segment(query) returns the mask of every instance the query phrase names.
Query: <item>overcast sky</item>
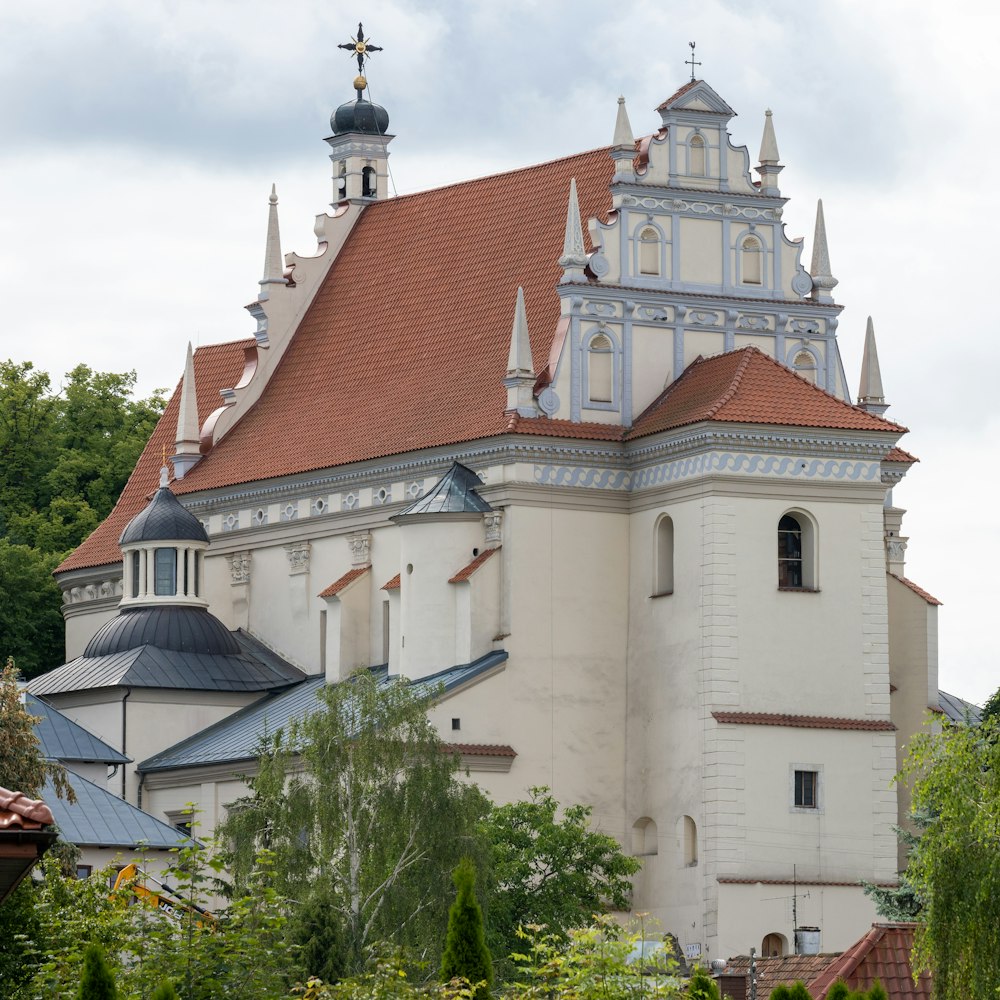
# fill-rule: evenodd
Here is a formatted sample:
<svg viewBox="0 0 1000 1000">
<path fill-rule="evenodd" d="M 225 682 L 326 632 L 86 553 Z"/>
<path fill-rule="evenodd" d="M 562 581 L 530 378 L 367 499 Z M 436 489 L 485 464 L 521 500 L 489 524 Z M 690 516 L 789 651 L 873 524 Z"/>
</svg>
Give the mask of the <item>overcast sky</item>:
<svg viewBox="0 0 1000 1000">
<path fill-rule="evenodd" d="M 687 79 L 688 41 L 697 40 L 698 71 L 739 113 L 731 124 L 732 139 L 757 155 L 764 110 L 771 107 L 784 169 L 780 179 L 789 236 L 806 236 L 808 262 L 816 198 L 823 197 L 838 301 L 845 305 L 838 336 L 850 384 L 856 388 L 866 316 L 874 317 L 890 417 L 912 428 L 901 444 L 922 459 L 895 493 L 910 540 L 906 574 L 946 603 L 941 610 L 941 686 L 978 702 L 1000 686 L 1000 670 L 989 623 L 1000 607 L 998 489 L 997 312 L 980 300 L 997 281 L 993 170 L 1000 164 L 996 119 L 1000 98 L 996 44 L 1000 15 L 975 2 L 699 0 L 392 2 L 357 5 L 336 0 L 155 2 L 148 0 L 39 0 L 0 5 L 1 138 L 0 274 L 8 315 L 0 355 L 32 361 L 58 379 L 81 360 L 99 370 L 137 371 L 140 392 L 177 383 L 188 339 L 201 344 L 248 336 L 255 325 L 242 307 L 258 292 L 270 184 L 279 186 L 283 250 L 314 251 L 313 219 L 332 199 L 327 145 L 330 110 L 350 97 L 355 65 L 336 45 L 354 33 L 360 13 L 371 41 L 384 46 L 367 70 L 373 97 L 390 111 L 392 179 L 399 194 L 610 144 L 618 94 L 624 94 L 636 135 L 658 126 L 654 107 Z"/>
</svg>

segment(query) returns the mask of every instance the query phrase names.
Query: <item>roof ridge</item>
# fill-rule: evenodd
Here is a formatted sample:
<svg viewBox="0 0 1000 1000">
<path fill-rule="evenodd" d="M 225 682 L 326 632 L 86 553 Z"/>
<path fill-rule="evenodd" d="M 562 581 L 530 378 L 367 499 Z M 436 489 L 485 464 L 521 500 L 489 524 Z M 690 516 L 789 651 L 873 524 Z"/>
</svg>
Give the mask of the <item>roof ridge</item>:
<svg viewBox="0 0 1000 1000">
<path fill-rule="evenodd" d="M 740 387 L 744 375 L 754 353 L 763 354 L 753 345 L 748 345 L 733 352 L 724 352 L 720 357 L 728 353 L 744 352 L 744 356 L 741 360 L 727 390 L 718 398 L 716 402 L 708 411 L 708 419 L 712 419 L 723 406 L 732 399 Z"/>
</svg>

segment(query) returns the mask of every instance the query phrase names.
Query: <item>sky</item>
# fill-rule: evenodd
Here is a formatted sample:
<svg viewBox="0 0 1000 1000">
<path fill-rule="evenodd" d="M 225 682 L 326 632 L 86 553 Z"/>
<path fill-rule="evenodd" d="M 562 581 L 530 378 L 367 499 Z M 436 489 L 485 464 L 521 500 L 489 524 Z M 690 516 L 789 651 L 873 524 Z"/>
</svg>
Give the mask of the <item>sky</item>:
<svg viewBox="0 0 1000 1000">
<path fill-rule="evenodd" d="M 808 267 L 816 200 L 822 197 L 841 319 L 838 339 L 850 385 L 857 387 L 866 318 L 873 317 L 890 417 L 912 429 L 900 443 L 921 459 L 893 493 L 908 537 L 907 575 L 944 602 L 940 612 L 940 684 L 947 690 L 979 703 L 1000 686 L 1000 665 L 988 624 L 999 607 L 1000 520 L 987 511 L 1000 495 L 997 316 L 980 299 L 997 282 L 995 223 L 990 211 L 1000 150 L 996 120 L 1000 89 L 995 39 L 1000 36 L 1000 12 L 969 0 L 940 4 L 907 0 L 741 0 L 538 0 L 345 3 L 340 0 L 297 0 L 293 6 L 250 0 L 39 0 L 0 4 L 0 88 L 7 97 L 0 111 L 0 284 L 8 314 L 0 354 L 47 370 L 56 385 L 79 361 L 104 371 L 135 371 L 140 394 L 177 384 L 188 340 L 197 345 L 250 336 L 255 324 L 242 307 L 256 296 L 263 265 L 268 193 L 277 183 L 283 250 L 314 253 L 313 219 L 333 198 L 328 155 L 329 114 L 353 96 L 354 61 L 336 45 L 349 40 L 362 16 L 367 37 L 384 48 L 366 69 L 373 99 L 390 112 L 392 181 L 399 195 L 611 144 L 618 94 L 623 94 L 637 136 L 657 128 L 656 106 L 690 77 L 688 41 L 697 41 L 698 71 L 739 114 L 729 125 L 733 140 L 757 155 L 765 109 L 771 108 L 781 157 L 787 234 L 805 237 Z M 966 525 L 976 545 L 955 542 L 955 519 Z"/>
</svg>

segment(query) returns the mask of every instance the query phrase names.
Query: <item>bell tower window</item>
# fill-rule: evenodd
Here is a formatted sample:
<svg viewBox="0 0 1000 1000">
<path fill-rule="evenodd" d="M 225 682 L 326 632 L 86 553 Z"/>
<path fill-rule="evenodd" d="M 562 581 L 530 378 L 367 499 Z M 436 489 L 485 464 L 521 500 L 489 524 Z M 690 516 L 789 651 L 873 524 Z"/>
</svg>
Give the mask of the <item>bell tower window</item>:
<svg viewBox="0 0 1000 1000">
<path fill-rule="evenodd" d="M 655 228 L 648 226 L 641 231 L 639 238 L 639 272 L 643 275 L 660 275 L 660 239 L 659 234 Z"/>
<path fill-rule="evenodd" d="M 362 196 L 368 198 L 373 198 L 377 196 L 377 178 L 375 168 L 369 165 L 362 168 Z"/>
<path fill-rule="evenodd" d="M 806 351 L 801 351 L 795 356 L 793 364 L 798 374 L 815 384 L 817 380 L 817 365 L 816 360 L 810 352 Z"/>
<path fill-rule="evenodd" d="M 173 548 L 156 548 L 154 554 L 154 595 L 159 596 L 172 596 L 176 594 L 177 588 L 177 551 Z"/>
</svg>

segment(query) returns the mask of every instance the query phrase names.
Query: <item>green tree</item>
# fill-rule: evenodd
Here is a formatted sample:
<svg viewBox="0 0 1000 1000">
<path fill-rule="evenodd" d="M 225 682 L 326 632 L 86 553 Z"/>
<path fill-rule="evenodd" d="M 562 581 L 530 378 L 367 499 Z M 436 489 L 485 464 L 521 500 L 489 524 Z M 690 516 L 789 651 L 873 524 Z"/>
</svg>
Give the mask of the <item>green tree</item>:
<svg viewBox="0 0 1000 1000">
<path fill-rule="evenodd" d="M 178 996 L 174 987 L 168 980 L 159 984 L 153 992 L 151 996 L 151 1000 L 178 1000 Z"/>
<path fill-rule="evenodd" d="M 118 995 L 113 975 L 105 957 L 103 950 L 97 945 L 89 945 L 85 952 L 83 970 L 77 995 L 78 1000 L 116 1000 Z"/>
<path fill-rule="evenodd" d="M 492 959 L 486 943 L 482 911 L 474 891 L 474 885 L 476 872 L 474 863 L 468 858 L 463 858 L 455 869 L 453 877 L 457 890 L 457 896 L 449 911 L 447 935 L 441 966 L 441 979 L 446 982 L 455 979 L 464 979 L 474 988 L 477 1000 L 485 1000 L 493 983 Z"/>
<path fill-rule="evenodd" d="M 907 875 L 924 907 L 914 949 L 915 967 L 933 972 L 935 997 L 941 1000 L 994 996 L 1000 983 L 1000 744 L 996 719 L 989 719 L 978 727 L 945 723 L 937 731 L 924 731 L 913 738 L 902 775 L 913 780 L 913 810 L 926 813 L 930 818 L 910 856 Z"/>
<path fill-rule="evenodd" d="M 457 780 L 457 758 L 442 753 L 437 734 L 425 715 L 429 700 L 402 681 L 379 683 L 369 671 L 361 671 L 349 681 L 321 689 L 318 709 L 293 726 L 286 739 L 279 733 L 266 745 L 249 796 L 242 800 L 221 833 L 233 843 L 231 867 L 237 892 L 255 869 L 254 859 L 261 846 L 273 852 L 278 890 L 289 899 L 305 899 L 314 888 L 324 887 L 343 934 L 345 965 L 349 973 L 363 969 L 372 944 L 387 939 L 413 948 L 436 964 L 450 898 L 445 889 L 447 876 L 463 855 L 484 854 L 476 832 L 488 805 L 478 788 Z M 293 751 L 301 769 L 290 774 Z"/>
<path fill-rule="evenodd" d="M 328 982 L 336 982 L 346 974 L 346 949 L 341 912 L 326 885 L 316 885 L 309 893 L 303 902 L 293 910 L 289 920 L 289 939 L 295 948 L 300 979 L 316 978 Z"/>
<path fill-rule="evenodd" d="M 0 633 L 9 652 L 28 678 L 62 663 L 64 659 L 64 624 L 61 612 L 61 592 L 51 573 L 60 560 L 59 555 L 46 553 L 26 545 L 12 544 L 5 538 L 0 538 Z"/>
<path fill-rule="evenodd" d="M 489 923 L 492 954 L 507 956 L 516 947 L 518 927 L 541 923 L 557 934 L 587 923 L 594 915 L 609 908 L 628 909 L 632 876 L 640 867 L 640 861 L 623 853 L 616 839 L 589 828 L 590 806 L 578 805 L 568 806 L 557 820 L 559 805 L 546 787 L 531 788 L 531 799 L 494 808 L 483 825 L 491 845 L 493 890 L 489 903 Z"/>
<path fill-rule="evenodd" d="M 689 979 L 685 995 L 693 1000 L 721 1000 L 718 986 L 704 969 L 696 968 Z"/>
</svg>

